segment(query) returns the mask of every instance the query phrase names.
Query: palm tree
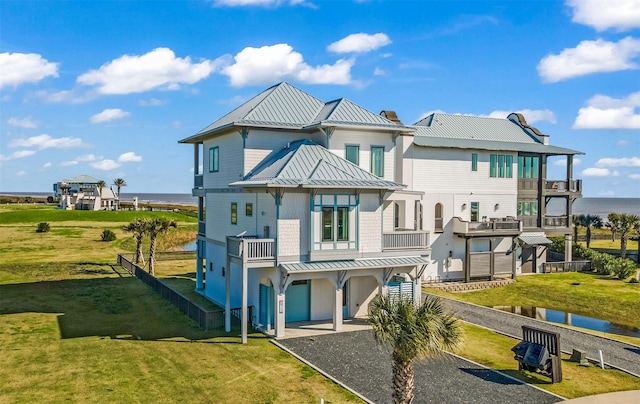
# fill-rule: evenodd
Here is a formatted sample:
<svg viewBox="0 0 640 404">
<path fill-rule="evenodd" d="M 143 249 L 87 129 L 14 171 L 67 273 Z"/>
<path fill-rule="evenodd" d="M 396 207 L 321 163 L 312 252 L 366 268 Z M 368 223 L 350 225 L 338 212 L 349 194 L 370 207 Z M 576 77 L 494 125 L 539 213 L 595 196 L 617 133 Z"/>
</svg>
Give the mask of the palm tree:
<svg viewBox="0 0 640 404">
<path fill-rule="evenodd" d="M 122 227 L 123 231 L 132 233 L 136 241 L 136 249 L 135 262 L 137 265 L 141 261 L 144 263 L 142 248 L 142 243 L 144 235 L 146 234 L 148 225 L 147 226 L 148 219 L 142 218 L 137 218 L 128 224 Z"/>
<path fill-rule="evenodd" d="M 592 228 L 600 228 L 603 226 L 602 219 L 598 216 L 589 214 L 585 215 L 583 214 L 579 216 L 579 220 L 582 226 L 586 228 L 586 247 L 589 248 L 591 239 L 592 232 Z"/>
<path fill-rule="evenodd" d="M 614 213 L 610 213 L 607 218 L 609 222 L 605 225 L 611 230 L 612 242 L 616 241 L 615 240 L 615 235 L 620 223 L 620 214 Z"/>
<path fill-rule="evenodd" d="M 127 184 L 125 180 L 121 178 L 117 178 L 113 180 L 113 186 L 114 184 L 117 188 L 117 199 L 118 203 L 117 210 L 120 210 L 120 195 L 121 187 L 123 187 L 127 186 Z"/>
<path fill-rule="evenodd" d="M 436 296 L 428 295 L 422 305 L 417 306 L 412 299 L 395 298 L 385 295 L 379 294 L 370 303 L 367 319 L 373 330 L 375 340 L 378 344 L 392 347 L 391 357 L 393 364 L 393 397 L 394 403 L 411 403 L 414 397 L 414 380 L 413 361 L 441 354 L 443 350 L 453 348 L 461 342 L 462 334 L 460 325 L 455 317 L 450 313 L 445 311 L 441 299 Z"/>
<path fill-rule="evenodd" d="M 155 267 L 154 262 L 155 258 L 156 240 L 158 235 L 167 232 L 171 227 L 176 228 L 177 224 L 174 220 L 166 217 L 154 217 L 147 222 L 146 230 L 150 237 L 149 264 L 149 272 L 151 275 L 155 275 Z"/>
<path fill-rule="evenodd" d="M 620 254 L 621 258 L 626 258 L 627 243 L 631 232 L 639 226 L 640 220 L 640 216 L 636 215 L 628 214 L 620 214 L 618 226 L 616 230 L 620 236 L 621 242 L 621 247 Z"/>
<path fill-rule="evenodd" d="M 97 186 L 99 191 L 100 200 L 101 208 L 103 203 L 102 200 L 102 190 L 105 186 L 106 188 L 106 183 L 104 180 L 100 180 L 97 182 Z"/>
<path fill-rule="evenodd" d="M 582 226 L 582 223 L 579 215 L 572 215 L 573 231 L 573 236 L 574 242 L 578 242 L 578 237 L 579 227 Z"/>
</svg>

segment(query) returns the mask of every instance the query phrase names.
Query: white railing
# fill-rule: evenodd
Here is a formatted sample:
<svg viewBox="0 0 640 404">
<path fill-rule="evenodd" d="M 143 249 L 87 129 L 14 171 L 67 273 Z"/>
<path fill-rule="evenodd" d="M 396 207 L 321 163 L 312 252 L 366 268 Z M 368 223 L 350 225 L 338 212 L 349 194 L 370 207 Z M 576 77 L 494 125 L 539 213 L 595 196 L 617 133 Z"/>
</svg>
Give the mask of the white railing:
<svg viewBox="0 0 640 404">
<path fill-rule="evenodd" d="M 458 217 L 453 217 L 453 233 L 464 234 L 478 232 L 483 232 L 487 233 L 496 232 L 515 232 L 522 231 L 522 223 L 520 220 L 509 218 L 493 218 L 487 221 L 480 222 L 474 221 L 464 221 Z"/>
<path fill-rule="evenodd" d="M 227 237 L 227 253 L 232 256 L 239 258 L 243 258 L 246 254 L 247 261 L 254 261 L 275 259 L 276 251 L 275 239 L 259 239 L 254 236 L 245 237 L 240 238 L 238 237 Z"/>
<path fill-rule="evenodd" d="M 424 249 L 429 247 L 429 232 L 425 231 L 396 231 L 392 232 L 383 232 L 383 249 L 387 250 L 390 249 Z"/>
</svg>

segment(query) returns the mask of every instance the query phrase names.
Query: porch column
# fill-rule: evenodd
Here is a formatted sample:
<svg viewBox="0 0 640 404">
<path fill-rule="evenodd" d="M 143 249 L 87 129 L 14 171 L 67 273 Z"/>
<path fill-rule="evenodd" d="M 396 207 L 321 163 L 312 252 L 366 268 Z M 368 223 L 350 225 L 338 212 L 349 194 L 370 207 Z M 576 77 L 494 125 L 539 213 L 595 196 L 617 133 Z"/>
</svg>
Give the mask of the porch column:
<svg viewBox="0 0 640 404">
<path fill-rule="evenodd" d="M 422 301 L 421 294 L 421 276 L 415 276 L 417 277 L 413 280 L 414 294 L 414 304 L 419 305 L 420 305 Z"/>
<path fill-rule="evenodd" d="M 495 239 L 491 238 L 489 239 L 490 245 L 489 247 L 490 251 L 490 280 L 495 280 L 495 245 L 494 240 Z"/>
<path fill-rule="evenodd" d="M 343 295 L 344 289 L 339 285 L 335 288 L 334 300 L 334 304 L 333 327 L 333 331 L 341 331 L 343 327 L 342 303 L 343 299 Z"/>
<path fill-rule="evenodd" d="M 470 242 L 470 238 L 466 238 L 465 241 L 465 260 L 464 264 L 465 278 L 465 283 L 470 283 L 471 267 Z"/>
<path fill-rule="evenodd" d="M 281 338 L 285 336 L 285 291 L 281 289 L 275 296 L 274 302 L 275 304 L 274 310 L 275 316 L 275 338 Z"/>
<path fill-rule="evenodd" d="M 248 270 L 246 262 L 243 262 L 246 260 L 245 255 L 243 250 L 242 278 L 242 300 L 241 311 L 242 309 L 241 318 L 241 344 L 247 344 L 248 324 Z"/>
<path fill-rule="evenodd" d="M 567 262 L 571 262 L 572 260 L 572 235 L 570 234 L 566 234 L 565 237 L 565 261 Z"/>
<path fill-rule="evenodd" d="M 231 283 L 230 279 L 231 275 L 230 264 L 230 260 L 228 254 L 227 255 L 225 271 L 225 332 L 231 332 L 231 317 L 230 313 L 231 305 Z"/>
</svg>

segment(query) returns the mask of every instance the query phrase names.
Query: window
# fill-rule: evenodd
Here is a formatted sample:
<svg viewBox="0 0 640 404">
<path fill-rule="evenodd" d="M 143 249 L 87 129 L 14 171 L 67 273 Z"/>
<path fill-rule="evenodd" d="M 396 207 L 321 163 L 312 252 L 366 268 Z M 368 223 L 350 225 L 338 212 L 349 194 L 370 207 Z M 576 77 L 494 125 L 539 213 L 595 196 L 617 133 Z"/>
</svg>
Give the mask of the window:
<svg viewBox="0 0 640 404">
<path fill-rule="evenodd" d="M 209 172 L 218 172 L 219 170 L 219 147 L 217 146 L 209 149 Z"/>
<path fill-rule="evenodd" d="M 476 222 L 478 221 L 479 217 L 479 202 L 471 202 L 471 221 Z"/>
<path fill-rule="evenodd" d="M 535 179 L 538 178 L 539 168 L 539 157 L 535 156 L 518 156 L 518 178 L 531 178 Z"/>
<path fill-rule="evenodd" d="M 537 217 L 538 213 L 538 201 L 520 201 L 517 205 L 517 216 L 532 216 Z"/>
<path fill-rule="evenodd" d="M 349 217 L 349 209 L 346 207 L 322 207 L 322 241 L 348 241 L 349 237 L 348 227 Z M 333 225 L 337 222 L 337 226 Z"/>
<path fill-rule="evenodd" d="M 233 202 L 235 203 L 231 203 L 231 224 L 237 224 L 237 203 Z"/>
<path fill-rule="evenodd" d="M 253 204 L 251 203 L 246 203 L 245 208 L 245 213 L 247 217 L 252 217 L 253 215 Z"/>
<path fill-rule="evenodd" d="M 490 154 L 490 177 L 508 178 L 512 178 L 513 175 L 512 172 L 513 156 L 509 155 L 500 155 Z"/>
<path fill-rule="evenodd" d="M 443 206 L 440 202 L 435 205 L 435 232 L 443 232 Z"/>
<path fill-rule="evenodd" d="M 395 229 L 399 228 L 400 214 L 400 207 L 398 203 L 394 203 L 394 227 Z"/>
<path fill-rule="evenodd" d="M 345 153 L 346 159 L 356 165 L 359 165 L 359 145 L 346 145 L 345 148 Z"/>
<path fill-rule="evenodd" d="M 477 171 L 478 156 L 477 153 L 472 153 L 472 160 L 471 158 L 472 164 L 472 171 Z"/>
<path fill-rule="evenodd" d="M 384 177 L 384 147 L 378 146 L 371 146 L 371 173 L 379 177 Z"/>
</svg>

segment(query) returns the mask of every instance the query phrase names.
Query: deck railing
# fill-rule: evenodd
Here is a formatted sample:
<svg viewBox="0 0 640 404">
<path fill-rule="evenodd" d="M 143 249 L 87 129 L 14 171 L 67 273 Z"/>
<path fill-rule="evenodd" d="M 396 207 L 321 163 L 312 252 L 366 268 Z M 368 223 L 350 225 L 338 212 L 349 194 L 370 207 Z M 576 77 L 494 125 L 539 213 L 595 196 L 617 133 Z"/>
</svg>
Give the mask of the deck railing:
<svg viewBox="0 0 640 404">
<path fill-rule="evenodd" d="M 544 217 L 544 227 L 549 228 L 554 228 L 554 227 L 558 228 L 567 227 L 567 216 L 548 216 L 548 215 Z"/>
<path fill-rule="evenodd" d="M 464 234 L 478 232 L 490 233 L 493 232 L 522 232 L 522 223 L 520 220 L 509 218 L 492 218 L 486 221 L 464 221 L 457 217 L 454 217 L 453 226 L 453 232 L 455 233 Z"/>
<path fill-rule="evenodd" d="M 567 272 L 588 272 L 592 271 L 591 261 L 561 261 L 559 262 L 550 262 L 544 263 L 543 269 L 544 273 Z"/>
<path fill-rule="evenodd" d="M 253 261 L 270 260 L 275 259 L 276 253 L 276 239 L 258 239 L 257 236 L 245 236 L 241 237 L 227 237 L 227 253 L 232 256 L 242 259 L 245 253 L 247 261 Z"/>
<path fill-rule="evenodd" d="M 546 180 L 544 183 L 544 187 L 547 192 L 555 192 L 562 193 L 567 192 L 582 193 L 582 180 L 573 180 L 569 181 L 565 180 Z"/>
<path fill-rule="evenodd" d="M 383 249 L 387 250 L 388 249 L 400 250 L 405 249 L 425 249 L 429 247 L 429 231 L 396 231 L 392 232 L 383 232 Z"/>
</svg>

